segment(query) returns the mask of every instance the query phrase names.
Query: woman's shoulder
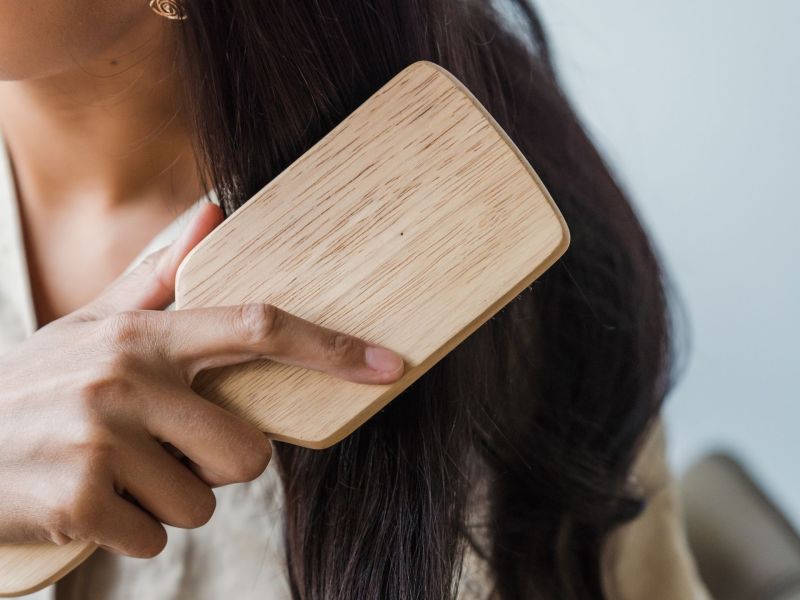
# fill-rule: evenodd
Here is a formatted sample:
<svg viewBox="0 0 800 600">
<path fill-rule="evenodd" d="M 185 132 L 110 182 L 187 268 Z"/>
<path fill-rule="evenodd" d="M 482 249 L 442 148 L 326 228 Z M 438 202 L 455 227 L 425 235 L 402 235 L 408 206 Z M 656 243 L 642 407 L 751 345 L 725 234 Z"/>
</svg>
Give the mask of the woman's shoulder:
<svg viewBox="0 0 800 600">
<path fill-rule="evenodd" d="M 704 600 L 710 598 L 700 579 L 690 551 L 684 527 L 677 485 L 671 473 L 667 458 L 667 438 L 663 419 L 659 418 L 653 425 L 634 466 L 632 477 L 646 499 L 646 507 L 637 518 L 621 527 L 611 535 L 604 552 L 604 583 L 608 597 L 613 600 L 645 598 L 656 600 Z"/>
</svg>

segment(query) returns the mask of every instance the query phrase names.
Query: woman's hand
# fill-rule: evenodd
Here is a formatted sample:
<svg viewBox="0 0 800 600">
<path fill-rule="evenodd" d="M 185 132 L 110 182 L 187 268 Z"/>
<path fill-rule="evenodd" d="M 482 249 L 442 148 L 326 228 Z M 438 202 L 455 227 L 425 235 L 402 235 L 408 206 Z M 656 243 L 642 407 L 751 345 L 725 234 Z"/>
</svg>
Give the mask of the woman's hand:
<svg viewBox="0 0 800 600">
<path fill-rule="evenodd" d="M 262 473 L 271 458 L 271 443 L 255 427 L 195 394 L 189 386 L 199 370 L 263 358 L 312 368 L 361 383 L 389 383 L 403 374 L 402 359 L 386 350 L 371 350 L 359 339 L 311 324 L 272 306 L 259 304 L 168 312 L 161 310 L 171 302 L 176 268 L 186 253 L 220 221 L 219 209 L 208 204 L 178 242 L 151 257 L 89 305 L 39 330 L 16 350 L 0 358 L 0 543 L 48 540 L 60 544 L 73 540 L 90 541 L 117 552 L 141 558 L 157 555 L 167 542 L 163 523 L 188 529 L 207 523 L 216 506 L 212 486 L 252 480 Z M 174 447 L 189 460 L 183 463 L 165 443 Z"/>
</svg>

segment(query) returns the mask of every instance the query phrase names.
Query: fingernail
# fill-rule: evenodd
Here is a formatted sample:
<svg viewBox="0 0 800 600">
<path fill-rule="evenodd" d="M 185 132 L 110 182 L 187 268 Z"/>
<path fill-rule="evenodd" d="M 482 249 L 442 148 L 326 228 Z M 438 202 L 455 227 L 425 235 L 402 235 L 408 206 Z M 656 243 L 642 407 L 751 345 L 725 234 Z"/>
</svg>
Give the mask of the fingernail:
<svg viewBox="0 0 800 600">
<path fill-rule="evenodd" d="M 374 370 L 382 372 L 393 372 L 398 370 L 403 366 L 404 362 L 400 356 L 393 352 L 384 348 L 373 346 L 367 346 L 365 353 L 365 359 L 368 366 Z"/>
</svg>

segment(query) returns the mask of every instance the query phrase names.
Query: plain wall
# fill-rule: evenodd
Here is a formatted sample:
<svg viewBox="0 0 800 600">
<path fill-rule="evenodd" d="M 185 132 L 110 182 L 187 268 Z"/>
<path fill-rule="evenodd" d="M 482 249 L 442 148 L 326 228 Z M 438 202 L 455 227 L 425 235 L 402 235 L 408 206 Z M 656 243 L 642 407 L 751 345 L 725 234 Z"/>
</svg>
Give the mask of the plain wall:
<svg viewBox="0 0 800 600">
<path fill-rule="evenodd" d="M 548 31 L 562 81 L 590 132 L 633 199 L 654 238 L 689 317 L 683 325 L 690 342 L 681 378 L 667 401 L 672 464 L 679 472 L 708 449 L 723 447 L 735 451 L 795 522 L 800 525 L 800 395 L 796 386 L 800 368 L 800 226 L 800 2 L 793 0 L 742 1 L 538 0 L 537 4 Z"/>
</svg>

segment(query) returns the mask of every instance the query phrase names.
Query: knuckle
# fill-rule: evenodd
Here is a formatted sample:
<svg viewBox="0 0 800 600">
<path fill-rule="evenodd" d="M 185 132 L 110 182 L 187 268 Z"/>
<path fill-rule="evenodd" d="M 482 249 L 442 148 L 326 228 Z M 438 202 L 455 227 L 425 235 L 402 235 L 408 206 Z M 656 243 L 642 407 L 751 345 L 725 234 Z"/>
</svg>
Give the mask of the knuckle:
<svg viewBox="0 0 800 600">
<path fill-rule="evenodd" d="M 109 479 L 113 472 L 117 452 L 114 434 L 103 425 L 90 421 L 85 421 L 73 431 L 69 447 L 69 451 L 73 466 L 71 476 L 72 485 L 68 488 L 72 496 L 80 498 L 83 491 L 97 487 L 99 481 Z"/>
<path fill-rule="evenodd" d="M 142 333 L 143 321 L 141 314 L 135 311 L 125 311 L 117 314 L 106 319 L 106 333 L 112 342 L 119 346 L 126 347 L 137 341 Z"/>
<path fill-rule="evenodd" d="M 70 523 L 70 515 L 71 507 L 67 498 L 59 498 L 59 499 L 51 501 L 46 510 L 44 522 L 44 526 L 48 534 L 46 536 L 59 545 L 61 540 L 66 540 L 70 539 L 65 533 Z"/>
<path fill-rule="evenodd" d="M 237 318 L 239 323 L 241 332 L 246 341 L 252 344 L 261 344 L 271 339 L 280 327 L 281 313 L 273 304 L 252 303 L 242 305 L 239 309 Z"/>
<path fill-rule="evenodd" d="M 327 361 L 336 366 L 343 366 L 348 364 L 360 362 L 360 342 L 354 337 L 341 333 L 333 333 L 326 339 L 325 352 Z"/>
<path fill-rule="evenodd" d="M 44 525 L 47 532 L 47 538 L 58 545 L 63 545 L 77 535 L 73 528 L 72 509 L 72 504 L 66 499 L 62 500 L 54 501 L 48 508 L 45 518 Z"/>
<path fill-rule="evenodd" d="M 115 448 L 112 434 L 99 427 L 87 427 L 87 432 L 78 443 L 81 453 L 82 470 L 81 475 L 86 482 L 95 480 L 101 473 L 108 473 L 111 469 L 114 460 Z"/>
<path fill-rule="evenodd" d="M 129 374 L 131 370 L 130 360 L 122 355 L 115 355 L 97 366 L 82 385 L 78 394 L 82 407 L 90 414 L 97 414 L 107 403 L 112 398 L 123 395 L 129 391 L 130 383 Z"/>
<path fill-rule="evenodd" d="M 44 531 L 44 532 L 40 539 L 44 541 L 50 542 L 58 546 L 64 546 L 74 541 L 62 532 L 54 529 L 55 530 Z"/>
<path fill-rule="evenodd" d="M 79 475 L 71 484 L 66 492 L 50 508 L 50 529 L 69 538 L 84 539 L 90 537 L 89 533 L 96 516 L 97 499 L 101 493 L 94 477 Z"/>
</svg>

